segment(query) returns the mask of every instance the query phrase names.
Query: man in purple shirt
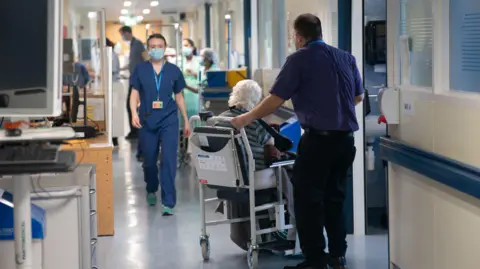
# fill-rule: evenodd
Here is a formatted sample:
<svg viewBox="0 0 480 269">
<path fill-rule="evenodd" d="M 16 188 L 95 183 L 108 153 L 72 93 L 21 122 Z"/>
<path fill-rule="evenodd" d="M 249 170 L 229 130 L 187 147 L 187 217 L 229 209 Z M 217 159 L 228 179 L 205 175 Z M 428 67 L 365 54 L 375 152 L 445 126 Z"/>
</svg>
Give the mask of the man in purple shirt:
<svg viewBox="0 0 480 269">
<path fill-rule="evenodd" d="M 319 18 L 311 14 L 302 14 L 295 20 L 294 25 L 297 51 L 288 57 L 268 96 L 254 109 L 233 119 L 232 124 L 237 128 L 241 128 L 272 113 L 287 100 L 292 99 L 295 112 L 305 132 L 300 140 L 293 178 L 296 223 L 305 262 L 293 267 L 288 266 L 284 269 L 302 268 L 309 269 L 322 269 L 327 268 L 346 269 L 345 253 L 347 248 L 345 224 L 343 209 L 345 197 L 347 172 L 354 160 L 356 152 L 353 133 L 359 129 L 354 108 L 363 101 L 363 83 L 354 57 L 350 54 L 328 45 L 322 41 L 322 28 Z M 323 230 L 324 226 L 327 232 L 329 247 L 329 255 L 324 252 L 326 246 Z"/>
</svg>

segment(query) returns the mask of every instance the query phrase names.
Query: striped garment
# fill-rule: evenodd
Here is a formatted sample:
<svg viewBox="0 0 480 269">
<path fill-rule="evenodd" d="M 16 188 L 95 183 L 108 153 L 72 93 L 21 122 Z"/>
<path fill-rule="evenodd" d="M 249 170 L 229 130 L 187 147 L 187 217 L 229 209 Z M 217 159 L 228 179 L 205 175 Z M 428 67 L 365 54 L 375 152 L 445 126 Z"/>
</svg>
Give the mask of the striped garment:
<svg viewBox="0 0 480 269">
<path fill-rule="evenodd" d="M 249 142 L 253 155 L 255 162 L 255 170 L 257 171 L 265 169 L 268 167 L 265 161 L 264 152 L 264 147 L 267 142 L 271 137 L 263 127 L 257 122 L 253 122 L 253 123 L 245 127 L 245 129 Z M 230 117 L 235 117 L 242 114 L 246 113 L 248 111 L 240 109 L 234 108 L 224 112 L 219 116 Z M 220 123 L 216 125 L 222 126 L 223 124 Z"/>
</svg>

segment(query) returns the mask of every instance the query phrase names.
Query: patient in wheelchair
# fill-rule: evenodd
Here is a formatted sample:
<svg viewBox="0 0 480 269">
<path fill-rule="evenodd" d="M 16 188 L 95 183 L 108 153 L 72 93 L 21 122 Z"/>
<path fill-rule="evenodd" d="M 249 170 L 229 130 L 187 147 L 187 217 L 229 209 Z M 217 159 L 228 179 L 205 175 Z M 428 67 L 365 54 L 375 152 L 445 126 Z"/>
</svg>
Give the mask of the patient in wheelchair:
<svg viewBox="0 0 480 269">
<path fill-rule="evenodd" d="M 255 171 L 259 171 L 270 167 L 272 155 L 277 155 L 273 139 L 267 132 L 257 121 L 245 127 L 246 134 L 249 142 L 255 163 Z M 240 115 L 247 112 L 253 108 L 261 101 L 262 95 L 262 89 L 254 80 L 242 80 L 233 89 L 228 102 L 230 109 L 222 113 L 220 116 L 233 117 Z M 231 224 L 231 238 L 237 245 L 243 249 L 247 250 L 247 244 L 250 239 L 250 222 L 244 222 Z M 282 168 L 282 181 L 284 197 L 287 201 L 287 220 L 294 221 L 293 200 L 293 189 L 287 169 Z M 228 218 L 240 218 L 249 216 L 249 207 L 248 202 L 229 201 L 227 206 L 229 214 Z M 296 237 L 286 231 L 272 233 L 273 241 L 294 241 Z M 275 226 L 274 217 L 273 220 L 267 218 L 259 220 L 257 224 L 260 229 L 267 229 Z M 223 213 L 223 203 L 218 207 L 217 212 Z M 217 126 L 231 127 L 224 125 L 227 123 L 216 123 Z M 272 215 L 276 212 L 268 212 Z M 272 241 L 271 239 L 266 241 Z"/>
</svg>

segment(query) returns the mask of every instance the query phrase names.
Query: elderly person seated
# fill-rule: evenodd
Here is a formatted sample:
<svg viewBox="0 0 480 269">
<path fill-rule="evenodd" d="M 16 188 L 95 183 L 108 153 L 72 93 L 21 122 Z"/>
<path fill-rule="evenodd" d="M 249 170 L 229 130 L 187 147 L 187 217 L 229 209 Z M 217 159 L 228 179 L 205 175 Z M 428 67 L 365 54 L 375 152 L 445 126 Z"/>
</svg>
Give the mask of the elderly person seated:
<svg viewBox="0 0 480 269">
<path fill-rule="evenodd" d="M 237 83 L 232 91 L 228 102 L 230 109 L 222 113 L 220 116 L 229 117 L 235 117 L 247 112 L 255 107 L 262 100 L 262 90 L 258 84 L 252 80 L 244 80 Z M 255 171 L 266 169 L 269 167 L 265 157 L 265 149 L 266 145 L 274 146 L 273 138 L 267 132 L 258 122 L 254 122 L 244 128 L 245 130 L 255 163 Z M 231 224 L 231 239 L 240 247 L 246 250 L 248 241 L 251 239 L 249 222 Z M 293 192 L 292 185 L 286 172 L 283 170 L 282 178 L 284 179 L 282 183 L 283 184 L 284 196 L 288 203 L 287 211 L 292 219 L 294 217 L 293 204 Z M 249 207 L 248 203 L 230 201 L 229 210 L 232 218 L 249 217 Z M 283 231 L 272 234 L 278 240 L 287 240 L 287 231 Z M 258 223 L 262 229 L 274 227 L 274 223 L 267 221 L 267 223 L 263 222 Z M 223 126 L 227 123 L 217 123 L 217 125 Z M 294 241 L 296 238 L 288 238 L 288 241 Z M 220 206 L 220 212 L 222 207 Z"/>
</svg>

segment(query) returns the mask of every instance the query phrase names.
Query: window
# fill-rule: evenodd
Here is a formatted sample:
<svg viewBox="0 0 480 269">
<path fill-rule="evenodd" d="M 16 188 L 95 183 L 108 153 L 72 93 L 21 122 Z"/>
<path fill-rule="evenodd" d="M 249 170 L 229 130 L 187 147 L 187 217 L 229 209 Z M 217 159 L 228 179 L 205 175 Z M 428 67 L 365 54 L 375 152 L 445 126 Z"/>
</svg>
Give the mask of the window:
<svg viewBox="0 0 480 269">
<path fill-rule="evenodd" d="M 400 53 L 403 52 L 402 63 L 402 80 L 404 83 L 406 77 L 410 85 L 425 87 L 432 87 L 432 49 L 433 29 L 432 6 L 432 0 L 400 0 L 400 35 L 398 44 L 404 43 Z"/>
<path fill-rule="evenodd" d="M 454 90 L 474 92 L 480 92 L 480 1 L 476 0 L 450 0 L 450 87 Z"/>
</svg>

